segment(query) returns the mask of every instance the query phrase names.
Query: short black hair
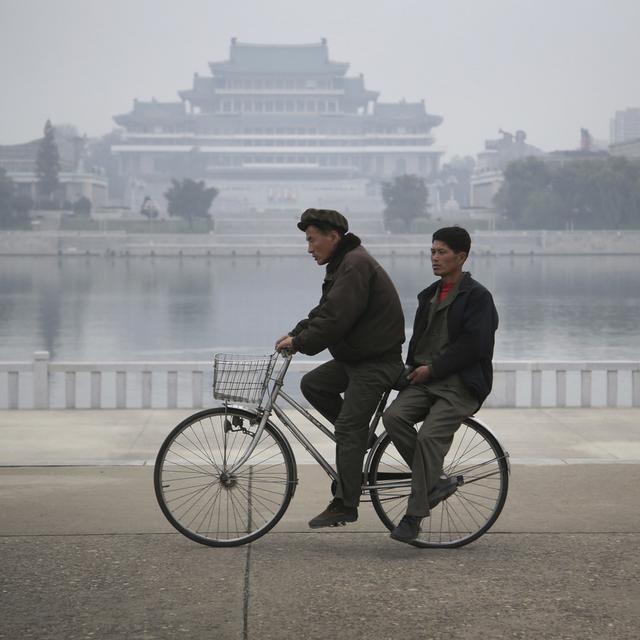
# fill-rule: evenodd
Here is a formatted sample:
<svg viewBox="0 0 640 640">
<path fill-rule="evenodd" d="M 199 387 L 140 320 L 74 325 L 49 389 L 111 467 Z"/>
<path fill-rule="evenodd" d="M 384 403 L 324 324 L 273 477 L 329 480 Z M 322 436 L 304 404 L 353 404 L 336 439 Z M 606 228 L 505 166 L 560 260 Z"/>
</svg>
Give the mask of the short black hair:
<svg viewBox="0 0 640 640">
<path fill-rule="evenodd" d="M 470 251 L 471 239 L 469 234 L 466 229 L 458 226 L 440 228 L 434 232 L 432 237 L 432 241 L 440 241 L 444 243 L 456 253 L 464 252 L 468 255 Z"/>
</svg>

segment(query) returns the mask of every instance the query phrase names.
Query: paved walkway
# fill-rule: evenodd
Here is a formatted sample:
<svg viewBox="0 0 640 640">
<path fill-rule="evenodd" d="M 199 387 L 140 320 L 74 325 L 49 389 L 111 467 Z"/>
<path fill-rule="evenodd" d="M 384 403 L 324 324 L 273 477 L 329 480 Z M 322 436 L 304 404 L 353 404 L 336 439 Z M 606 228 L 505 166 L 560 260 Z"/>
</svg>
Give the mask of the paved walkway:
<svg viewBox="0 0 640 640">
<path fill-rule="evenodd" d="M 194 411 L 186 409 L 173 410 L 102 410 L 0 411 L 0 466 L 68 465 L 152 465 L 162 440 L 175 425 Z M 512 462 L 518 464 L 640 463 L 640 409 L 482 409 L 477 417 L 490 426 L 510 453 Z M 298 425 L 325 456 L 333 456 L 333 444 L 310 424 L 303 421 Z M 312 463 L 312 459 L 295 440 L 291 438 L 298 463 Z"/>
<path fill-rule="evenodd" d="M 328 479 L 296 448 L 301 483 L 289 510 L 274 531 L 251 545 L 219 550 L 198 545 L 175 533 L 160 513 L 153 494 L 152 470 L 155 454 L 165 434 L 190 411 L 0 411 L 0 638 L 213 638 L 217 639 L 385 638 L 505 638 L 638 639 L 640 588 L 640 409 L 601 409 L 485 410 L 478 415 L 490 425 L 512 455 L 511 487 L 505 510 L 490 533 L 460 550 L 420 550 L 391 541 L 368 503 L 362 506 L 358 523 L 336 530 L 309 532 L 305 522 L 324 507 L 328 498 Z"/>
</svg>

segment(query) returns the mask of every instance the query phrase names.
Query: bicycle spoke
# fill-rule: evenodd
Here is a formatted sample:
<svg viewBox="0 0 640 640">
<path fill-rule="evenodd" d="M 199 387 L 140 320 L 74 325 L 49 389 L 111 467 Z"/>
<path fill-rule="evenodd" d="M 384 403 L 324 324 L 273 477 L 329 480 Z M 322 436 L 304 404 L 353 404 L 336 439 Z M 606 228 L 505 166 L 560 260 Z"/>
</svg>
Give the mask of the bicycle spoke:
<svg viewBox="0 0 640 640">
<path fill-rule="evenodd" d="M 211 505 L 209 519 L 209 524 L 206 531 L 211 531 L 212 520 L 216 505 L 218 504 L 218 500 L 220 493 L 222 489 L 219 485 L 213 500 L 211 501 Z"/>
<path fill-rule="evenodd" d="M 256 537 L 273 526 L 284 512 L 293 494 L 295 479 L 293 475 L 294 464 L 287 448 L 273 426 L 265 425 L 259 442 L 254 443 L 255 435 L 242 428 L 251 418 L 242 411 L 213 409 L 196 414 L 195 419 L 177 427 L 164 444 L 158 456 L 154 478 L 157 496 L 165 514 L 176 528 L 198 542 L 215 546 L 240 544 Z M 228 473 L 242 458 L 252 444 L 256 446 L 249 459 L 233 473 Z"/>
<path fill-rule="evenodd" d="M 200 501 L 194 499 L 191 505 L 181 516 L 184 517 L 195 508 L 196 508 Z M 192 516 L 190 521 L 188 522 L 188 526 L 190 527 L 202 510 L 202 509 L 206 507 L 206 501 L 197 513 Z M 211 487 L 205 487 L 200 493 L 199 491 L 199 496 L 206 492 Z"/>
<path fill-rule="evenodd" d="M 443 465 L 443 474 L 449 478 L 462 477 L 458 487 L 449 497 L 441 501 L 422 522 L 421 533 L 415 542 L 416 546 L 441 547 L 461 546 L 478 537 L 491 526 L 499 514 L 505 499 L 508 485 L 506 455 L 492 436 L 472 419 L 464 422 L 453 437 Z M 386 439 L 379 443 L 379 451 L 375 451 L 371 468 L 370 489 L 373 505 L 383 521 L 389 528 L 393 527 L 406 508 L 408 499 L 408 491 L 398 488 L 383 488 L 384 482 L 391 482 L 385 474 L 411 473 L 409 467 L 401 461 L 399 454 L 390 440 Z"/>
<path fill-rule="evenodd" d="M 211 456 L 207 455 L 210 453 L 210 449 L 204 447 L 196 430 L 192 426 L 191 430 L 193 434 L 199 445 L 199 449 L 209 462 L 215 466 L 215 463 Z"/>
<path fill-rule="evenodd" d="M 203 504 L 198 513 L 194 517 L 191 522 L 195 522 L 204 510 L 204 515 L 202 519 L 202 524 L 207 519 L 207 515 L 209 511 L 212 507 L 212 500 L 206 500 Z M 196 526 L 194 530 L 198 531 L 202 529 L 202 526 Z"/>
<path fill-rule="evenodd" d="M 202 456 L 188 448 L 180 441 L 176 441 L 176 445 L 180 446 L 187 452 L 194 455 L 201 460 L 207 464 L 210 464 L 210 462 L 207 458 Z M 180 456 L 176 451 L 172 451 L 172 454 L 182 458 L 186 461 L 191 463 L 197 468 L 203 469 L 197 465 L 189 459 L 183 456 Z M 218 470 L 218 468 L 214 463 L 213 467 L 214 465 Z"/>
<path fill-rule="evenodd" d="M 257 498 L 256 494 L 252 492 L 252 503 L 257 502 L 263 509 L 271 514 L 273 513 L 272 509 L 264 504 L 261 499 Z M 253 508 L 258 515 L 259 515 L 263 522 L 267 522 L 269 518 L 265 517 L 259 509 L 254 504 Z M 249 492 L 240 487 L 237 487 L 244 496 L 245 494 L 248 500 L 249 497 Z M 275 505 L 279 504 L 274 502 Z"/>
<path fill-rule="evenodd" d="M 173 507 L 177 512 L 183 505 L 190 501 L 191 499 L 200 494 L 210 486 L 208 482 L 200 488 L 183 494 L 174 496 L 171 500 L 167 500 L 167 504 L 177 501 L 183 501 Z M 184 497 L 187 500 L 183 500 Z"/>
</svg>

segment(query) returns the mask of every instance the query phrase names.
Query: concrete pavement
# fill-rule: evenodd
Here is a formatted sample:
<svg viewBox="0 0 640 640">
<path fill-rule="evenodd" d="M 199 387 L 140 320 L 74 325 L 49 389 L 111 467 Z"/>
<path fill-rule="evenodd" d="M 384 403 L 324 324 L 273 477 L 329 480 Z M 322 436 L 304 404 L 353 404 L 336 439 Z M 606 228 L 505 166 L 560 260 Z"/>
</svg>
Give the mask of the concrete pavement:
<svg viewBox="0 0 640 640">
<path fill-rule="evenodd" d="M 67 465 L 152 465 L 160 445 L 173 426 L 195 411 L 187 409 L 171 410 L 28 410 L 0 411 L 0 466 Z M 477 417 L 489 425 L 509 452 L 514 464 L 640 463 L 640 409 L 596 409 L 482 409 Z M 333 455 L 333 444 L 308 422 L 295 421 L 327 459 Z M 297 463 L 312 463 L 312 459 L 292 437 Z"/>
<path fill-rule="evenodd" d="M 217 639 L 360 638 L 625 638 L 640 638 L 640 497 L 640 409 L 605 409 L 503 410 L 483 410 L 478 416 L 490 424 L 512 456 L 511 487 L 506 507 L 492 531 L 473 544 L 458 550 L 420 550 L 391 541 L 368 503 L 361 506 L 359 523 L 337 530 L 308 531 L 306 521 L 327 504 L 327 477 L 295 447 L 301 484 L 286 515 L 273 531 L 252 545 L 229 549 L 214 549 L 195 544 L 172 530 L 158 509 L 153 492 L 152 469 L 155 454 L 165 434 L 190 411 L 0 411 L 0 638 L 213 638 Z"/>
</svg>

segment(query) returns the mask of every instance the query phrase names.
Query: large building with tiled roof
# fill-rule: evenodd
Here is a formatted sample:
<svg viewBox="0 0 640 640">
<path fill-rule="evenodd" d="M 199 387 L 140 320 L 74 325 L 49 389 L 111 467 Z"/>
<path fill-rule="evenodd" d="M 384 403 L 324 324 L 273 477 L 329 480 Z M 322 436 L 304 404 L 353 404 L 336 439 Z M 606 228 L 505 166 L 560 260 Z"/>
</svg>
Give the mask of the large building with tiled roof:
<svg viewBox="0 0 640 640">
<path fill-rule="evenodd" d="M 192 88 L 178 92 L 182 102 L 135 101 L 133 111 L 113 118 L 125 129 L 122 141 L 111 149 L 119 158 L 121 172 L 141 191 L 159 201 L 171 178 L 191 177 L 203 180 L 221 190 L 215 208 L 230 211 L 296 210 L 310 206 L 343 208 L 353 212 L 381 210 L 382 204 L 379 194 L 379 183 L 401 174 L 417 174 L 429 180 L 435 177 L 442 152 L 436 149 L 431 131 L 443 118 L 428 113 L 423 102 L 378 103 L 378 92 L 367 90 L 363 76 L 347 77 L 348 63 L 331 61 L 326 41 L 303 45 L 262 45 L 241 43 L 232 38 L 228 60 L 210 63 L 211 76 L 194 75 Z"/>
</svg>

